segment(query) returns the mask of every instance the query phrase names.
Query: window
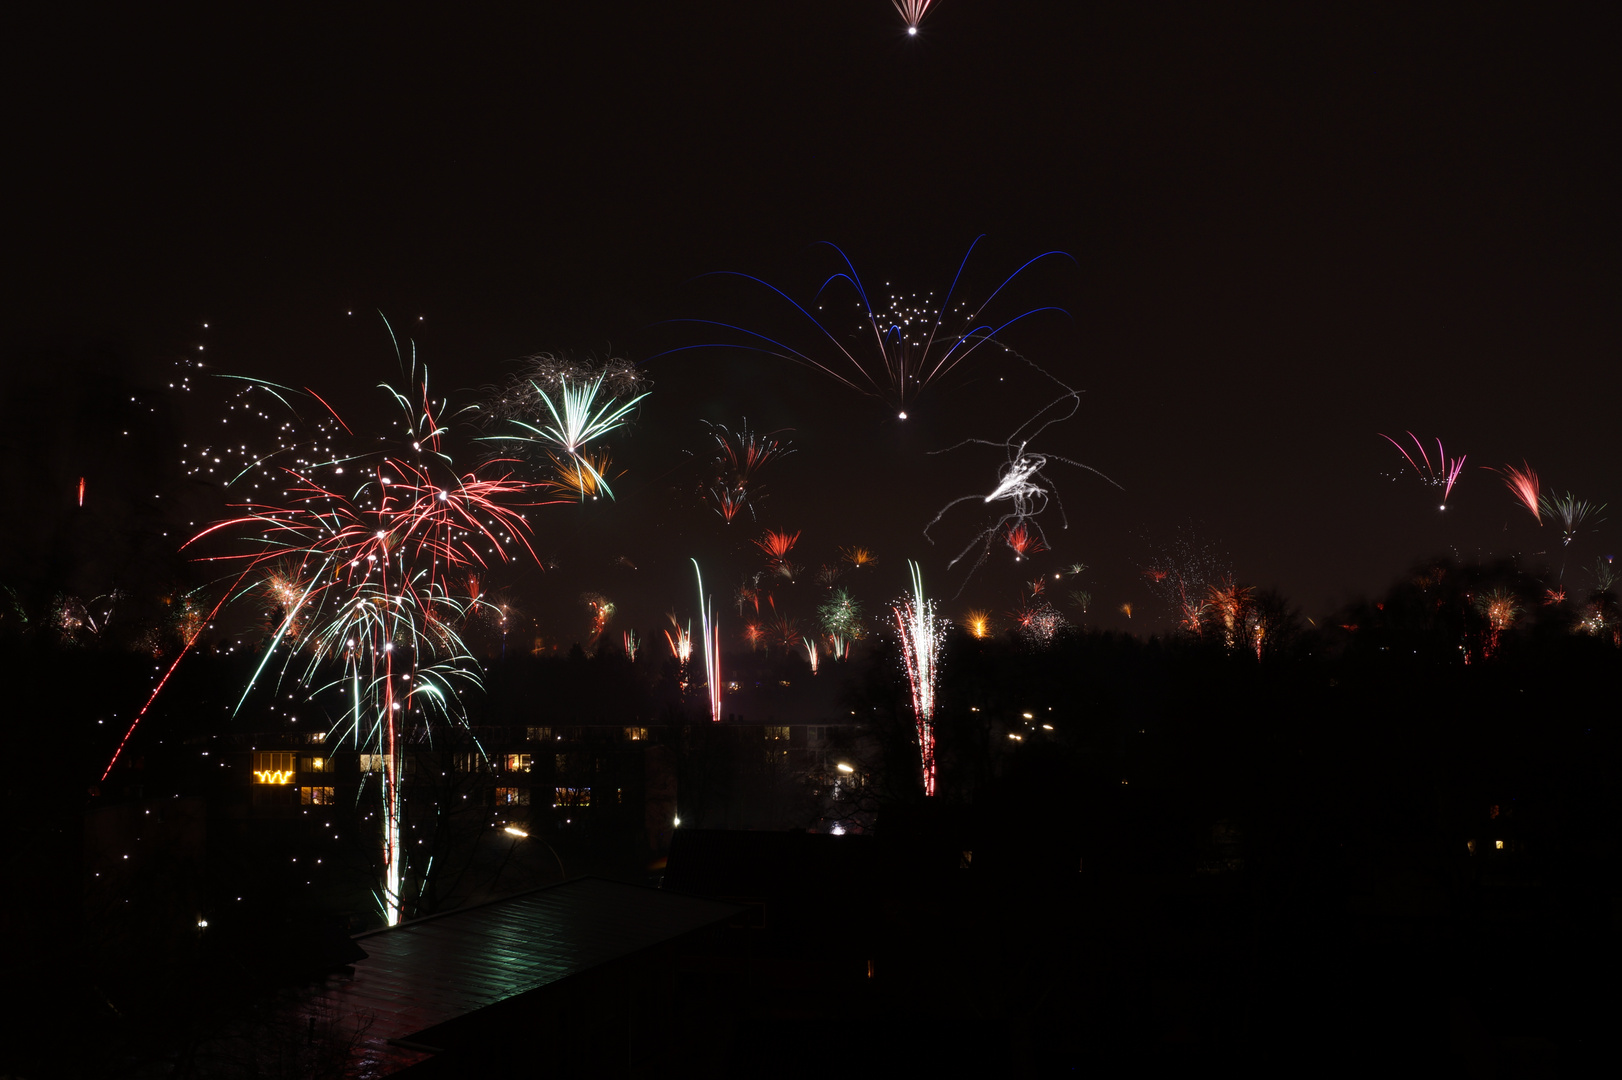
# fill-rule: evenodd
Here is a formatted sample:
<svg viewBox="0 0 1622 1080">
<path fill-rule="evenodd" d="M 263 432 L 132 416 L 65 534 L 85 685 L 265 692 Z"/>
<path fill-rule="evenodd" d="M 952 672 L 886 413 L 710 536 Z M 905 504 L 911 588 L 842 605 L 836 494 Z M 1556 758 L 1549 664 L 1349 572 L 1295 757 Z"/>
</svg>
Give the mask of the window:
<svg viewBox="0 0 1622 1080">
<path fill-rule="evenodd" d="M 330 759 L 323 757 L 305 757 L 303 761 L 303 770 L 307 772 L 318 773 L 332 772 Z"/>
<path fill-rule="evenodd" d="M 623 730 L 627 741 L 645 741 L 649 735 L 646 727 L 627 727 Z"/>
<path fill-rule="evenodd" d="M 295 755 L 290 752 L 255 752 L 253 756 L 253 779 L 255 784 L 289 785 L 293 782 L 295 763 Z"/>
<path fill-rule="evenodd" d="M 311 745 L 320 745 L 324 744 L 327 738 L 327 733 L 323 732 L 315 732 L 308 735 L 307 742 Z"/>
<path fill-rule="evenodd" d="M 515 772 L 530 773 L 532 766 L 532 755 L 527 753 L 505 754 L 505 770 L 509 772 Z"/>
<path fill-rule="evenodd" d="M 252 804 L 256 807 L 289 807 L 297 804 L 297 793 L 292 786 L 275 786 L 264 784 L 255 784 L 252 788 Z"/>
<path fill-rule="evenodd" d="M 786 725 L 772 726 L 770 725 L 765 727 L 764 731 L 766 740 L 775 740 L 786 741 L 790 739 L 790 727 Z"/>
<path fill-rule="evenodd" d="M 575 808 L 586 807 L 590 806 L 591 791 L 590 787 L 555 787 L 554 808 L 566 807 Z"/>
<path fill-rule="evenodd" d="M 592 757 L 588 754 L 576 752 L 555 754 L 555 771 L 560 774 L 589 776 L 592 769 Z"/>
<path fill-rule="evenodd" d="M 528 788 L 506 787 L 497 787 L 495 791 L 495 801 L 497 805 L 530 805 L 530 792 Z"/>
<path fill-rule="evenodd" d="M 459 752 L 454 755 L 454 767 L 457 772 L 466 773 L 482 772 L 483 756 L 475 752 Z"/>
<path fill-rule="evenodd" d="M 359 757 L 359 768 L 362 773 L 380 773 L 385 771 L 385 755 L 379 754 L 361 753 Z"/>
<path fill-rule="evenodd" d="M 323 787 L 305 786 L 300 789 L 300 804 L 305 805 L 332 805 L 336 804 L 335 787 Z"/>
<path fill-rule="evenodd" d="M 526 739 L 531 742 L 552 741 L 552 729 L 548 726 L 531 726 L 526 728 Z"/>
</svg>

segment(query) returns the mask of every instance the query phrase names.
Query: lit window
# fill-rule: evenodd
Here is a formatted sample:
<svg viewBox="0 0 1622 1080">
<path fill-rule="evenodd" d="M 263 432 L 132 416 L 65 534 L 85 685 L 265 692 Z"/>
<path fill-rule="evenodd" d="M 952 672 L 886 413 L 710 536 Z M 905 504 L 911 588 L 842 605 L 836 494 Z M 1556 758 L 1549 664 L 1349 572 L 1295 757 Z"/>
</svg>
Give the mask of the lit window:
<svg viewBox="0 0 1622 1080">
<path fill-rule="evenodd" d="M 330 760 L 324 757 L 308 757 L 303 760 L 303 767 L 305 772 L 321 773 L 331 771 Z"/>
<path fill-rule="evenodd" d="M 332 805 L 336 804 L 335 787 L 319 787 L 305 786 L 300 789 L 300 804 L 305 805 Z"/>
<path fill-rule="evenodd" d="M 591 791 L 590 787 L 555 787 L 554 808 L 567 807 L 573 808 L 582 807 L 590 806 Z"/>
<path fill-rule="evenodd" d="M 495 800 L 498 805 L 528 805 L 530 801 L 530 792 L 528 788 L 506 787 L 498 787 L 495 791 Z"/>
<path fill-rule="evenodd" d="M 324 744 L 327 738 L 327 733 L 323 732 L 315 732 L 308 735 L 307 740 L 310 745 L 320 745 Z"/>
<path fill-rule="evenodd" d="M 359 757 L 359 768 L 362 773 L 382 773 L 385 769 L 385 755 L 379 754 L 361 753 Z"/>
<path fill-rule="evenodd" d="M 478 753 L 470 752 L 458 752 L 454 758 L 456 771 L 464 773 L 478 772 L 482 763 L 482 757 Z"/>
<path fill-rule="evenodd" d="M 779 740 L 786 741 L 790 739 L 790 727 L 786 725 L 778 726 L 766 726 L 764 730 L 766 740 Z"/>
<path fill-rule="evenodd" d="M 255 752 L 253 758 L 253 776 L 255 784 L 288 785 L 293 783 L 295 764 L 295 755 L 290 752 Z"/>
<path fill-rule="evenodd" d="M 527 773 L 531 771 L 532 763 L 532 756 L 527 753 L 505 755 L 505 771 Z"/>
<path fill-rule="evenodd" d="M 626 727 L 624 730 L 625 734 L 625 738 L 629 741 L 645 741 L 649 735 L 646 727 Z"/>
<path fill-rule="evenodd" d="M 526 728 L 526 739 L 531 742 L 546 741 L 552 741 L 552 729 L 548 726 L 531 726 Z"/>
<path fill-rule="evenodd" d="M 1503 850 L 1505 846 L 1505 842 L 1502 839 L 1494 841 L 1494 845 L 1496 850 Z"/>
</svg>

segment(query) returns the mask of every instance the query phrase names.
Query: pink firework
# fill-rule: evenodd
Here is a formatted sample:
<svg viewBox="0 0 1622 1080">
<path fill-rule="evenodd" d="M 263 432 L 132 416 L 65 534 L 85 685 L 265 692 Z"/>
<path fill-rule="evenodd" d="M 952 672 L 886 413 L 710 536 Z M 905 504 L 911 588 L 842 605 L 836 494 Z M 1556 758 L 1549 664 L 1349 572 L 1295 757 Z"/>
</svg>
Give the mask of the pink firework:
<svg viewBox="0 0 1622 1080">
<path fill-rule="evenodd" d="M 1541 526 L 1540 483 L 1536 474 L 1529 465 L 1523 461 L 1523 468 L 1519 469 L 1507 464 L 1500 470 L 1492 470 L 1499 472 L 1506 485 L 1515 497 L 1534 517 Z"/>
<path fill-rule="evenodd" d="M 909 36 L 916 36 L 920 24 L 935 0 L 892 0 L 893 5 L 904 20 Z"/>
<path fill-rule="evenodd" d="M 1455 459 L 1447 458 L 1441 439 L 1436 439 L 1437 457 L 1433 464 L 1420 439 L 1410 431 L 1408 435 L 1413 441 L 1420 456 L 1418 461 L 1400 444 L 1389 436 L 1382 434 L 1402 455 L 1423 481 L 1433 487 L 1443 488 L 1441 509 L 1445 509 L 1447 499 L 1462 472 L 1467 455 L 1461 455 Z"/>
</svg>

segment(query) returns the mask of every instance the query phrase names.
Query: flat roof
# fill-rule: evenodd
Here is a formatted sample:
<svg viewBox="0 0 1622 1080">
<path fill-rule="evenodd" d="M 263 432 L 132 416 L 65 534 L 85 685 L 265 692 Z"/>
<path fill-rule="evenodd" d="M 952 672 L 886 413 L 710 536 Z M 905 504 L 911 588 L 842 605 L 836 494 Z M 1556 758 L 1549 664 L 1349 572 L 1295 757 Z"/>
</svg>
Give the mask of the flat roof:
<svg viewBox="0 0 1622 1080">
<path fill-rule="evenodd" d="M 362 1041 L 365 1057 L 386 1071 L 425 1059 L 434 1047 L 432 1039 L 413 1038 L 439 1025 L 602 964 L 734 917 L 740 909 L 733 905 L 603 879 L 587 877 L 355 937 L 368 958 L 354 962 L 354 975 L 329 975 L 317 993 L 326 1014 L 350 1025 L 357 1016 L 371 1021 Z"/>
</svg>

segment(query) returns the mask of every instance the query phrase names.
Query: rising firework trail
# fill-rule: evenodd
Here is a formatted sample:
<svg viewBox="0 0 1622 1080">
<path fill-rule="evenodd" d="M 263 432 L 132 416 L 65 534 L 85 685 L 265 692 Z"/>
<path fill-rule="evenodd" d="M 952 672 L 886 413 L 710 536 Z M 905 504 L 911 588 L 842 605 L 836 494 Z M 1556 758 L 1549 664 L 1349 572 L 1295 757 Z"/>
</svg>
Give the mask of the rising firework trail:
<svg viewBox="0 0 1622 1080">
<path fill-rule="evenodd" d="M 1585 500 L 1578 499 L 1568 491 L 1565 495 L 1545 494 L 1540 496 L 1539 504 L 1542 514 L 1559 523 L 1561 527 L 1563 546 L 1569 546 L 1578 531 L 1592 518 L 1596 518 L 1596 524 L 1605 520 L 1596 516 L 1606 511 L 1606 504 L 1595 505 Z"/>
<path fill-rule="evenodd" d="M 936 791 L 936 757 L 933 719 L 936 705 L 937 672 L 943 634 L 947 624 L 936 616 L 936 604 L 924 596 L 920 567 L 909 559 L 913 590 L 911 595 L 891 605 L 911 691 L 925 796 L 933 796 Z"/>
<path fill-rule="evenodd" d="M 1037 306 L 1006 318 L 985 314 L 1007 287 L 1027 269 L 1048 258 L 1074 259 L 1065 252 L 1048 251 L 1023 263 L 980 303 L 972 305 L 955 298 L 976 239 L 958 268 L 942 301 L 936 305 L 933 295 L 892 297 L 885 307 L 876 306 L 848 256 L 832 243 L 821 244 L 836 253 L 843 268 L 827 278 L 812 298 L 802 303 L 780 288 L 751 275 L 726 270 L 713 276 L 737 278 L 765 288 L 806 321 L 816 337 L 816 345 L 797 346 L 782 339 L 717 320 L 688 319 L 675 321 L 725 330 L 733 340 L 686 346 L 659 355 L 695 349 L 732 348 L 760 352 L 811 367 L 859 393 L 880 399 L 903 421 L 910 406 L 924 390 L 988 345 L 1005 350 L 998 336 L 1013 325 L 1042 312 L 1067 313 L 1057 306 Z M 854 302 L 861 345 L 852 344 L 846 329 L 830 327 L 818 313 L 831 303 L 831 290 L 848 291 Z"/>
<path fill-rule="evenodd" d="M 713 601 L 704 594 L 701 572 L 696 559 L 690 559 L 694 566 L 697 583 L 701 618 L 701 632 L 704 651 L 704 661 L 709 707 L 713 722 L 719 722 L 721 718 L 722 685 L 720 679 L 719 626 L 714 618 Z"/>
<path fill-rule="evenodd" d="M 1433 463 L 1422 442 L 1410 430 L 1408 434 L 1420 456 L 1418 461 L 1397 441 L 1381 432 L 1381 436 L 1392 444 L 1426 484 L 1433 487 L 1441 488 L 1443 492 L 1440 509 L 1446 509 L 1447 500 L 1463 469 L 1466 459 L 1466 454 L 1453 459 L 1447 457 L 1440 439 L 1436 440 L 1437 460 Z"/>
</svg>

